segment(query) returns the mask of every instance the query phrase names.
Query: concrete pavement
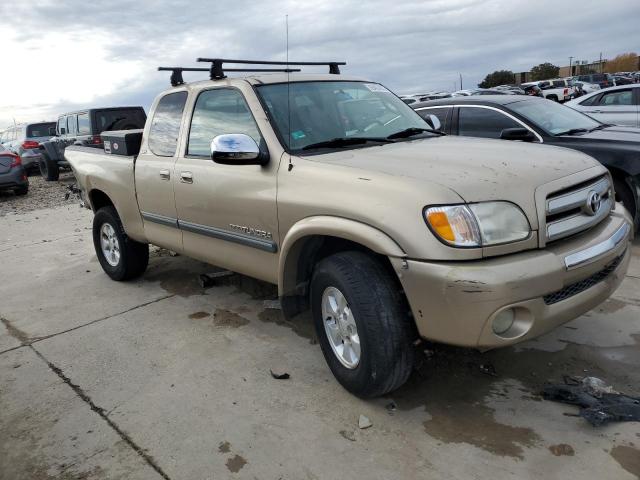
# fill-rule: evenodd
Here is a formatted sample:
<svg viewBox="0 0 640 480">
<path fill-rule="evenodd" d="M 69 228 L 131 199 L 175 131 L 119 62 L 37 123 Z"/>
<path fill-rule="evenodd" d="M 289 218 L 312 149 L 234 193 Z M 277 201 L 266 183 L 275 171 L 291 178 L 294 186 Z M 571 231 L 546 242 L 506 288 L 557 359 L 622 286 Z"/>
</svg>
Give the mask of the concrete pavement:
<svg viewBox="0 0 640 480">
<path fill-rule="evenodd" d="M 274 287 L 236 275 L 207 290 L 199 287 L 197 275 L 215 268 L 155 249 L 147 273 L 138 282 L 114 283 L 100 270 L 91 241 L 91 212 L 71 206 L 0 217 L 0 264 L 2 269 L 0 319 L 0 479 L 143 478 L 198 479 L 243 478 L 257 479 L 526 478 L 536 479 L 603 478 L 630 480 L 640 477 L 640 431 L 638 423 L 618 423 L 595 429 L 581 419 L 563 414 L 576 412 L 572 407 L 541 400 L 538 392 L 545 381 L 561 381 L 563 375 L 596 375 L 629 394 L 640 395 L 640 244 L 635 244 L 630 274 L 614 297 L 595 310 L 541 338 L 518 346 L 484 354 L 462 349 L 426 346 L 423 363 L 406 386 L 388 397 L 366 402 L 349 395 L 335 382 L 315 341 L 308 316 L 286 323 L 277 310 L 264 309 L 264 300 L 274 297 Z M 364 431 L 357 427 L 360 414 L 366 415 L 374 425 Z M 290 380 L 272 379 L 269 369 L 289 372 Z M 484 374 L 480 365 L 494 365 L 497 377 Z"/>
</svg>

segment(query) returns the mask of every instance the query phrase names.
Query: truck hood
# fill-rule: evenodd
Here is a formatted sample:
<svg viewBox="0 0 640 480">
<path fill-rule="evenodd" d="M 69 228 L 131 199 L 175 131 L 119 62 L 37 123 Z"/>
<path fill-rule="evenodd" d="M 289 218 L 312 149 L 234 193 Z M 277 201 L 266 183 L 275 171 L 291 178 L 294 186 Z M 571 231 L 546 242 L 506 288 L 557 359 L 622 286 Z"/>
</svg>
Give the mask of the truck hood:
<svg viewBox="0 0 640 480">
<path fill-rule="evenodd" d="M 373 171 L 396 176 L 403 176 L 438 184 L 453 190 L 466 202 L 501 200 L 511 201 L 523 209 L 534 226 L 538 224 L 534 196 L 536 188 L 552 181 L 600 165 L 595 159 L 578 151 L 551 146 L 464 137 L 448 137 L 428 138 L 336 152 L 306 158 L 322 162 L 333 163 L 366 171 Z"/>
</svg>

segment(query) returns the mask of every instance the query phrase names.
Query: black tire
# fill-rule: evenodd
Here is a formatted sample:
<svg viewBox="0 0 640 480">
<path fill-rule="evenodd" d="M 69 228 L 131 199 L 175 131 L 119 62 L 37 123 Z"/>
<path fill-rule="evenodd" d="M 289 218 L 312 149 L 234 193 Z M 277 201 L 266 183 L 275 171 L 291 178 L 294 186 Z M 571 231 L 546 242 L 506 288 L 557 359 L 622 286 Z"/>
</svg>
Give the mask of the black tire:
<svg viewBox="0 0 640 480">
<path fill-rule="evenodd" d="M 546 97 L 547 99 L 555 102 L 559 102 L 559 101 L 558 97 L 554 95 L 549 95 L 551 96 Z"/>
<path fill-rule="evenodd" d="M 317 334 L 326 362 L 339 383 L 347 390 L 357 396 L 364 398 L 376 397 L 391 392 L 404 384 L 413 370 L 414 360 L 413 342 L 417 337 L 415 326 L 409 315 L 405 299 L 391 275 L 378 260 L 362 252 L 350 251 L 334 254 L 324 259 L 315 267 L 311 282 L 311 305 Z M 322 311 L 322 297 L 328 287 L 337 288 L 346 299 L 354 318 L 360 343 L 360 359 L 355 368 L 346 368 L 334 352 L 326 333 Z"/>
<path fill-rule="evenodd" d="M 149 258 L 149 249 L 148 244 L 141 243 L 133 240 L 127 236 L 117 213 L 114 207 L 110 206 L 99 209 L 94 216 L 93 225 L 93 238 L 95 251 L 99 261 L 103 269 L 107 275 L 114 280 L 119 281 L 129 280 L 138 277 L 143 274 L 147 267 Z M 103 251 L 101 245 L 101 231 L 104 224 L 109 224 L 113 230 L 118 244 L 119 255 L 119 259 L 115 265 L 110 264 Z"/>
<path fill-rule="evenodd" d="M 616 194 L 616 201 L 621 202 L 631 215 L 637 226 L 638 220 L 638 216 L 636 200 L 635 196 L 631 187 L 624 178 L 614 177 L 614 187 Z"/>
<path fill-rule="evenodd" d="M 19 187 L 13 190 L 16 196 L 23 196 L 27 194 L 28 192 L 29 186 L 27 185 Z"/>
<path fill-rule="evenodd" d="M 41 175 L 46 181 L 57 181 L 59 178 L 59 167 L 57 163 L 49 158 L 47 154 L 42 153 L 42 157 L 39 162 L 39 167 Z"/>
</svg>

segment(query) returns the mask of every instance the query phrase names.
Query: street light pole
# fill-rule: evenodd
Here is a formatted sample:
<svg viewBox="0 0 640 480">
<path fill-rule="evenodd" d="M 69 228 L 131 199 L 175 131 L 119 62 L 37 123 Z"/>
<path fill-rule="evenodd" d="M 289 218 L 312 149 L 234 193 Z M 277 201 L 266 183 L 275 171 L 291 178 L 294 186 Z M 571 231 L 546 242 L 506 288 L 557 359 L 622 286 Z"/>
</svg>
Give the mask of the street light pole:
<svg viewBox="0 0 640 480">
<path fill-rule="evenodd" d="M 569 69 L 569 71 L 570 75 L 568 76 L 573 76 L 572 65 L 572 59 L 574 58 L 573 56 L 569 56 L 569 61 L 570 59 L 569 66 L 570 71 Z"/>
<path fill-rule="evenodd" d="M 463 88 L 462 80 L 462 76 L 460 72 L 459 74 L 460 80 L 460 90 L 464 89 Z"/>
</svg>

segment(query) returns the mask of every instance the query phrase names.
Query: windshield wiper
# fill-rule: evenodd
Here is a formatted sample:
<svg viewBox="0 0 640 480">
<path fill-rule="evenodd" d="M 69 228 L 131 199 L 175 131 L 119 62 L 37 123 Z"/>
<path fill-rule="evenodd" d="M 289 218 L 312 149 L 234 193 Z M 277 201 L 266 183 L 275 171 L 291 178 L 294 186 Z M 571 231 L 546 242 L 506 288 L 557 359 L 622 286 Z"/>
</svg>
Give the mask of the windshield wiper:
<svg viewBox="0 0 640 480">
<path fill-rule="evenodd" d="M 561 132 L 554 134 L 554 136 L 573 135 L 575 134 L 589 132 L 589 130 L 585 128 L 575 128 L 562 132 Z"/>
<path fill-rule="evenodd" d="M 381 137 L 339 137 L 329 140 L 310 144 L 303 147 L 302 150 L 307 150 L 323 148 L 340 148 L 355 145 L 365 144 L 370 142 L 377 143 L 393 143 L 393 140 Z"/>
<path fill-rule="evenodd" d="M 439 135 L 443 136 L 447 134 L 437 130 L 427 128 L 411 127 L 406 129 L 392 134 L 385 138 L 390 139 L 405 138 L 427 132 L 430 133 Z"/>
<path fill-rule="evenodd" d="M 592 131 L 599 130 L 610 127 L 615 126 L 612 124 L 608 124 L 604 123 L 597 126 L 590 130 L 589 129 L 590 133 Z"/>
</svg>

